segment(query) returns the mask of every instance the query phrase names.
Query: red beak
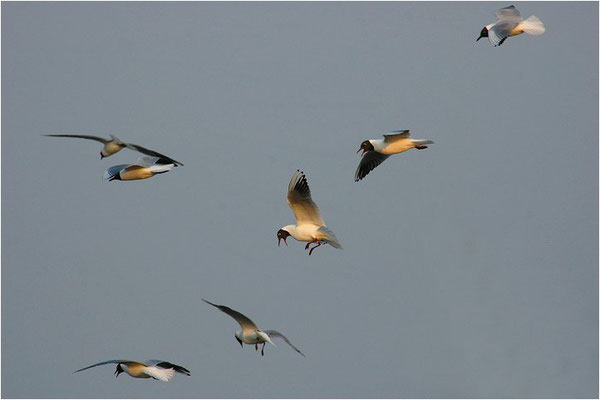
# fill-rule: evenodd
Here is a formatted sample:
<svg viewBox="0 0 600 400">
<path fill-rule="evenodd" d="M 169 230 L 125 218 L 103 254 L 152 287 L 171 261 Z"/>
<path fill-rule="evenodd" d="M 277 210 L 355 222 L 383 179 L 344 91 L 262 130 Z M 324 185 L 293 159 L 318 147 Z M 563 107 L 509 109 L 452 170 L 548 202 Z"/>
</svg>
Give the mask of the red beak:
<svg viewBox="0 0 600 400">
<path fill-rule="evenodd" d="M 287 243 L 286 238 L 279 238 L 278 241 L 278 247 L 280 247 L 280 243 L 282 239 L 287 247 L 288 246 Z"/>
</svg>

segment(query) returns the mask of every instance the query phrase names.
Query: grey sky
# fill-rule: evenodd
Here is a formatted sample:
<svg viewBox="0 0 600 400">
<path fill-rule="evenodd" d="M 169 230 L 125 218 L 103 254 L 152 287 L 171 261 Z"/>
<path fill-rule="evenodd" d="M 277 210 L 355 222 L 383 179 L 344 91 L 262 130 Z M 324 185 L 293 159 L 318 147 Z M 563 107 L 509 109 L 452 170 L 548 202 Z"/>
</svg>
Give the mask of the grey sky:
<svg viewBox="0 0 600 400">
<path fill-rule="evenodd" d="M 524 17 L 535 13 L 547 26 L 545 35 L 512 37 L 496 49 L 485 40 L 474 43 L 482 27 L 494 20 L 493 11 L 511 3 L 2 3 L 2 397 L 598 397 L 598 3 L 514 3 Z M 295 221 L 284 199 L 288 181 L 296 168 L 303 169 L 326 222 L 345 247 L 341 251 L 325 246 L 308 258 L 302 243 L 291 240 L 288 248 L 277 248 L 276 230 Z M 139 155 L 128 150 L 101 161 L 99 143 L 40 136 L 60 132 L 117 136 L 181 160 L 185 166 L 146 181 L 106 183 L 101 176 L 108 166 L 135 161 Z M 392 129 L 410 129 L 415 137 L 435 140 L 434 146 L 390 158 L 359 183 L 352 182 L 360 143 Z M 304 359 L 286 346 L 268 347 L 264 358 L 234 341 L 235 321 L 200 301 L 202 297 L 240 310 L 264 328 L 283 331 L 308 356 Z M 113 377 L 114 366 L 104 366 L 74 375 L 73 370 L 110 358 L 163 358 L 191 369 L 192 377 L 177 376 L 169 383 Z"/>
</svg>

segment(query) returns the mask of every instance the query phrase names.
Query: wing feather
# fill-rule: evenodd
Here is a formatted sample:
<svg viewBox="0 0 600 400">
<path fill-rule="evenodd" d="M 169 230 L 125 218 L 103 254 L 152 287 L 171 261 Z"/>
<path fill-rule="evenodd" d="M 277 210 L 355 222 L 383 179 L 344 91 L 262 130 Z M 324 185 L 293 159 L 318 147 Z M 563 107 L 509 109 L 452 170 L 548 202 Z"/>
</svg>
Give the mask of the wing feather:
<svg viewBox="0 0 600 400">
<path fill-rule="evenodd" d="M 369 151 L 364 154 L 355 172 L 355 181 L 357 182 L 361 180 L 365 177 L 375 168 L 379 165 L 389 157 L 389 155 L 385 155 L 374 151 Z"/>
<path fill-rule="evenodd" d="M 43 136 L 52 137 L 62 137 L 79 138 L 93 140 L 100 142 L 104 144 L 105 144 L 111 141 L 97 136 L 82 135 L 62 134 L 47 134 Z"/>
<path fill-rule="evenodd" d="M 306 178 L 303 172 L 299 170 L 297 170 L 292 177 L 288 186 L 287 201 L 295 216 L 298 225 L 310 223 L 320 226 L 324 225 L 319 209 L 312 199 L 310 189 Z"/>
<path fill-rule="evenodd" d="M 116 364 L 129 362 L 133 362 L 135 361 L 127 360 L 107 360 L 109 361 L 105 361 L 97 363 L 81 369 L 74 371 L 74 373 L 86 370 L 97 366 L 109 364 Z"/>
<path fill-rule="evenodd" d="M 516 9 L 514 5 L 510 5 L 512 6 L 505 7 L 500 9 L 495 12 L 496 18 L 499 20 L 519 20 L 520 18 L 520 12 Z"/>
<path fill-rule="evenodd" d="M 251 320 L 247 317 L 240 313 L 226 306 L 221 305 L 217 305 L 206 300 L 202 299 L 205 302 L 217 308 L 223 312 L 229 315 L 237 321 L 241 326 L 243 331 L 253 331 L 258 329 L 257 325 Z"/>
<path fill-rule="evenodd" d="M 401 139 L 405 139 L 410 137 L 410 131 L 408 130 L 396 130 L 383 135 L 384 137 L 384 141 L 387 143 L 393 142 Z"/>
<path fill-rule="evenodd" d="M 301 355 L 305 357 L 305 355 L 296 347 L 290 342 L 288 338 L 279 332 L 278 332 L 274 330 L 266 330 L 262 332 L 264 332 L 272 338 L 279 338 L 283 340 L 285 342 L 297 352 Z"/>
<path fill-rule="evenodd" d="M 173 159 L 155 151 L 151 150 L 135 144 L 127 143 L 126 142 L 126 147 L 132 150 L 154 157 L 156 157 L 168 160 L 177 166 L 183 166 L 183 164 Z"/>
<path fill-rule="evenodd" d="M 488 36 L 490 43 L 494 46 L 500 46 L 509 36 L 512 30 L 518 25 L 517 21 L 508 20 L 504 20 L 497 23 L 491 28 L 488 31 Z"/>
</svg>

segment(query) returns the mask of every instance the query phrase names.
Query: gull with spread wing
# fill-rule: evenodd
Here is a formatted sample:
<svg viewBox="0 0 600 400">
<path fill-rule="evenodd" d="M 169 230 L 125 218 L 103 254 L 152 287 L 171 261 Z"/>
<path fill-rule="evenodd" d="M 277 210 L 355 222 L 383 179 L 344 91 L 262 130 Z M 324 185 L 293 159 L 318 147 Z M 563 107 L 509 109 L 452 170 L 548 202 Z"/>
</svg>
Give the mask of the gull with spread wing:
<svg viewBox="0 0 600 400">
<path fill-rule="evenodd" d="M 525 33 L 532 35 L 542 35 L 545 31 L 545 27 L 543 23 L 540 19 L 533 15 L 524 20 L 521 18 L 520 13 L 513 5 L 495 11 L 497 21 L 484 27 L 481 31 L 477 41 L 483 37 L 488 37 L 489 41 L 494 47 L 502 45 L 505 40 L 509 37 L 518 35 Z"/>
<path fill-rule="evenodd" d="M 409 130 L 396 130 L 383 135 L 384 139 L 372 139 L 363 141 L 357 153 L 363 151 L 361 160 L 355 172 L 355 181 L 357 182 L 365 177 L 375 168 L 384 161 L 391 155 L 401 153 L 415 147 L 417 150 L 427 149 L 429 145 L 434 141 L 421 139 L 411 139 Z"/>
<path fill-rule="evenodd" d="M 175 166 L 170 159 L 164 159 L 156 157 L 143 157 L 133 164 L 125 164 L 109 167 L 104 173 L 104 179 L 109 181 L 118 180 L 125 181 L 146 179 L 158 174 L 166 173 L 171 170 Z"/>
<path fill-rule="evenodd" d="M 204 302 L 217 308 L 232 317 L 238 322 L 242 329 L 235 332 L 235 337 L 239 344 L 243 347 L 243 343 L 255 345 L 255 350 L 258 351 L 258 345 L 262 343 L 261 356 L 264 356 L 264 349 L 267 342 L 275 345 L 271 340 L 271 338 L 280 338 L 301 355 L 305 355 L 289 341 L 285 335 L 273 330 L 260 330 L 255 323 L 247 317 L 240 313 L 226 306 L 214 304 L 204 299 L 203 300 Z"/>
<path fill-rule="evenodd" d="M 297 225 L 289 225 L 282 227 L 277 233 L 278 247 L 282 239 L 287 246 L 287 237 L 291 236 L 298 241 L 308 242 L 304 249 L 307 250 L 311 243 L 318 243 L 309 250 L 309 256 L 318 247 L 325 243 L 329 244 L 335 248 L 342 249 L 341 245 L 331 230 L 327 228 L 321 216 L 319 209 L 312 199 L 310 189 L 303 171 L 297 170 L 291 179 L 288 187 L 287 198 L 288 203 L 295 216 Z"/>
<path fill-rule="evenodd" d="M 43 136 L 54 137 L 79 138 L 97 141 L 104 145 L 100 153 L 102 159 L 110 156 L 118 152 L 124 148 L 128 148 L 153 157 L 157 157 L 169 160 L 171 162 L 176 166 L 183 166 L 183 164 L 157 152 L 134 144 L 124 142 L 115 136 L 110 134 L 110 139 L 106 139 L 98 136 L 66 134 L 48 134 Z"/>
<path fill-rule="evenodd" d="M 167 382 L 174 376 L 176 372 L 185 375 L 190 376 L 190 371 L 185 368 L 166 361 L 158 360 L 148 360 L 143 363 L 135 361 L 125 360 L 108 360 L 74 371 L 74 373 L 86 370 L 98 366 L 109 364 L 117 364 L 115 373 L 115 377 L 124 372 L 134 378 L 140 378 L 144 379 L 151 378 Z"/>
</svg>

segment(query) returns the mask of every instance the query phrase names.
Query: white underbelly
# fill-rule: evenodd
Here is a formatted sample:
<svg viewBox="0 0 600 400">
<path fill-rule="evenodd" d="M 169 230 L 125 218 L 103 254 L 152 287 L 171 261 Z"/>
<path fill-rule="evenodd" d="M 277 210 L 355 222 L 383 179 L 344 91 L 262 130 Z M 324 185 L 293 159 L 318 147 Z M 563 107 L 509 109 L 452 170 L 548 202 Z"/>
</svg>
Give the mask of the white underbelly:
<svg viewBox="0 0 600 400">
<path fill-rule="evenodd" d="M 311 242 L 316 240 L 316 236 L 319 226 L 312 224 L 302 224 L 304 225 L 297 226 L 295 232 L 292 233 L 292 235 L 297 241 Z"/>
</svg>

